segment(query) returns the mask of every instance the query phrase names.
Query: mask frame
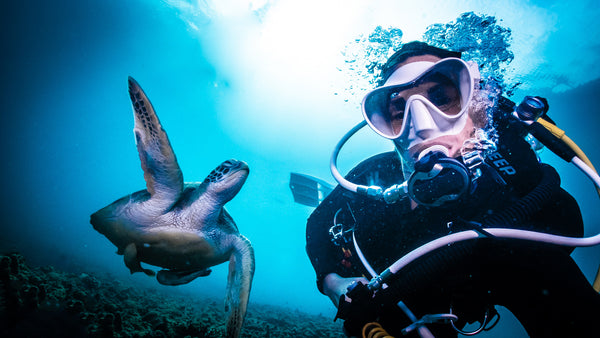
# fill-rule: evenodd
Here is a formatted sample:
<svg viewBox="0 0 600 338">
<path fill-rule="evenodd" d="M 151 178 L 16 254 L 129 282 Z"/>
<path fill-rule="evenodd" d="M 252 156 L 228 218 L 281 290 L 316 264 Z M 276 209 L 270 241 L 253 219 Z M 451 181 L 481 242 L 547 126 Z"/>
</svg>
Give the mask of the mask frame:
<svg viewBox="0 0 600 338">
<path fill-rule="evenodd" d="M 446 58 L 435 63 L 422 61 L 407 64 L 397 69 L 390 77 L 383 86 L 375 89 L 365 95 L 361 106 L 364 119 L 377 134 L 400 143 L 410 145 L 411 141 L 419 138 L 418 131 L 412 130 L 413 115 L 417 118 L 415 123 L 421 125 L 416 129 L 432 131 L 426 135 L 419 135 L 427 137 L 435 137 L 447 134 L 455 134 L 457 129 L 463 130 L 460 125 L 466 118 L 468 107 L 473 95 L 475 82 L 479 77 L 477 68 L 458 58 Z M 457 91 L 455 99 L 460 101 L 460 111 L 447 113 L 443 111 L 444 107 L 438 94 L 425 91 L 428 83 L 439 84 L 441 80 L 448 82 L 438 85 Z M 411 93 L 406 99 L 401 121 L 390 111 L 392 95 L 400 95 L 404 93 Z M 415 116 L 414 110 L 421 110 Z"/>
</svg>

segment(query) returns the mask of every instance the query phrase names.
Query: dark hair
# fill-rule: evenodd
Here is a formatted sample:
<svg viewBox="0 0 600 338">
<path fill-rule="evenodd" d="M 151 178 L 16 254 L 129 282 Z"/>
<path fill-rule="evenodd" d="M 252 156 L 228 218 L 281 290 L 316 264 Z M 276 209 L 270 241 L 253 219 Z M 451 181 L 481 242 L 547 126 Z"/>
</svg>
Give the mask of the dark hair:
<svg viewBox="0 0 600 338">
<path fill-rule="evenodd" d="M 381 73 L 380 85 L 384 83 L 391 75 L 396 70 L 396 66 L 412 56 L 427 55 L 432 55 L 441 58 L 455 57 L 460 59 L 461 53 L 459 52 L 451 51 L 431 46 L 423 42 L 418 41 L 414 41 L 405 44 L 389 58 L 383 67 Z"/>
</svg>

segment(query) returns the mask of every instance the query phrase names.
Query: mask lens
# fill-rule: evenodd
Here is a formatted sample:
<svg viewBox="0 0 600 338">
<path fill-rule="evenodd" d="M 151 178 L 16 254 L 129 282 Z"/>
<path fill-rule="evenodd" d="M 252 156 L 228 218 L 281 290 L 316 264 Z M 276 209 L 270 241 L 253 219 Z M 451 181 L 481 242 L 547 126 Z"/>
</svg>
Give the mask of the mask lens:
<svg viewBox="0 0 600 338">
<path fill-rule="evenodd" d="M 394 139 L 401 134 L 406 110 L 406 102 L 412 95 L 420 95 L 424 97 L 447 115 L 454 116 L 462 113 L 471 93 L 472 87 L 472 81 L 466 64 L 458 59 L 447 59 L 438 62 L 411 82 L 397 85 L 387 85 L 374 90 L 367 95 L 363 102 L 363 113 L 365 118 L 374 130 L 386 138 Z"/>
<path fill-rule="evenodd" d="M 389 138 L 393 138 L 399 134 L 401 129 L 405 113 L 406 103 L 406 98 L 402 95 L 404 87 L 393 86 L 395 87 L 372 92 L 366 96 L 363 103 L 363 107 L 365 118 L 370 125 L 383 136 Z M 412 87 L 411 83 L 408 87 Z M 368 110 L 366 107 L 370 107 Z"/>
<path fill-rule="evenodd" d="M 449 115 L 457 115 L 461 110 L 461 94 L 457 81 L 448 77 L 448 75 L 441 72 L 434 72 L 422 78 L 419 86 L 415 88 L 418 93 L 426 98 L 443 112 Z"/>
</svg>

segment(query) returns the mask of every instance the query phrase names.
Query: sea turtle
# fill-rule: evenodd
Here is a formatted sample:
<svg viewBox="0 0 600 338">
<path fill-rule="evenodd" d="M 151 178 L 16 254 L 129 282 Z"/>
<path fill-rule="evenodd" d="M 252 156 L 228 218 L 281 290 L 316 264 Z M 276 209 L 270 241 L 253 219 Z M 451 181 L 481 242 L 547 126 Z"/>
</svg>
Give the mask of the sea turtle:
<svg viewBox="0 0 600 338">
<path fill-rule="evenodd" d="M 118 249 L 117 253 L 124 256 L 125 264 L 132 272 L 142 272 L 154 277 L 154 271 L 142 267 L 140 262 L 164 268 L 155 275 L 161 284 L 176 285 L 188 283 L 197 277 L 210 274 L 209 267 L 230 261 L 227 286 L 226 311 L 231 311 L 227 324 L 227 337 L 239 337 L 247 306 L 255 265 L 254 252 L 249 240 L 240 234 L 234 221 L 224 207 L 240 190 L 250 172 L 246 163 L 231 159 L 224 162 L 215 169 L 200 183 L 184 183 L 182 174 L 167 136 L 148 98 L 135 80 L 129 76 L 129 92 L 133 105 L 135 125 L 134 132 L 147 188 L 120 199 L 91 215 L 91 223 L 95 229 L 108 238 Z"/>
</svg>

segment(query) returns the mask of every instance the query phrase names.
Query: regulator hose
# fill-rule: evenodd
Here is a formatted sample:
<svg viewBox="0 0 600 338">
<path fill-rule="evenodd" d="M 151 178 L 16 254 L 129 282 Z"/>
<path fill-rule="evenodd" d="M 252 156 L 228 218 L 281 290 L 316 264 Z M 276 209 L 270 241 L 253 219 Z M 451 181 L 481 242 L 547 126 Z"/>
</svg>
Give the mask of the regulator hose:
<svg viewBox="0 0 600 338">
<path fill-rule="evenodd" d="M 548 165 L 542 163 L 541 170 L 541 181 L 535 188 L 510 206 L 497 213 L 491 215 L 485 218 L 484 225 L 491 226 L 503 226 L 520 224 L 533 216 L 537 212 L 541 210 L 546 202 L 552 199 L 560 190 L 560 178 L 555 169 Z"/>
</svg>

